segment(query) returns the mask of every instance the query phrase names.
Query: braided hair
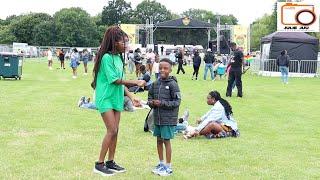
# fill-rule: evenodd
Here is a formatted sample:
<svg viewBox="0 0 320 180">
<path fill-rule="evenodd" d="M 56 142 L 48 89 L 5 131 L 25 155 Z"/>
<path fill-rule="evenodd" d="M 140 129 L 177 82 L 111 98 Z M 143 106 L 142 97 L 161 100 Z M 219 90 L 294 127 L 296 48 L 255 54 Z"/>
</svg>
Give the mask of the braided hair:
<svg viewBox="0 0 320 180">
<path fill-rule="evenodd" d="M 116 42 L 118 42 L 122 40 L 124 41 L 128 36 L 127 35 L 124 31 L 121 30 L 119 26 L 112 26 L 108 28 L 105 33 L 99 49 L 95 58 L 95 64 L 93 70 L 93 80 L 91 84 L 91 86 L 94 90 L 96 87 L 97 76 L 100 68 L 103 55 L 107 53 L 115 55 L 116 54 L 120 54 L 121 59 L 123 64 L 123 68 L 124 70 L 125 61 L 124 63 L 124 58 L 121 52 L 118 52 L 117 48 L 116 50 Z"/>
<path fill-rule="evenodd" d="M 232 115 L 233 114 L 231 105 L 230 105 L 228 101 L 227 101 L 221 97 L 219 92 L 217 91 L 212 91 L 208 94 L 217 101 L 219 101 L 222 105 L 224 107 L 227 118 L 230 119 L 230 115 Z"/>
</svg>

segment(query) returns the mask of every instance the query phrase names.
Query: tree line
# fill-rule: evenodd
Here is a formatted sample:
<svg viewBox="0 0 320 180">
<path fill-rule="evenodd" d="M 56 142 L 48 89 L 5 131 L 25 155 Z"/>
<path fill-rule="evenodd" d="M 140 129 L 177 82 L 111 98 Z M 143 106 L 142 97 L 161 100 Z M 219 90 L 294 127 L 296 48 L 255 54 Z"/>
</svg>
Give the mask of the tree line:
<svg viewBox="0 0 320 180">
<path fill-rule="evenodd" d="M 133 9 L 130 4 L 124 0 L 113 0 L 108 2 L 103 8 L 102 12 L 95 16 L 91 16 L 84 10 L 80 8 L 64 8 L 57 12 L 52 16 L 45 13 L 32 13 L 20 15 L 12 15 L 3 20 L 0 19 L 0 44 L 12 44 L 12 42 L 22 42 L 37 46 L 67 46 L 90 47 L 95 47 L 99 46 L 100 42 L 107 27 L 118 23 L 129 24 L 144 24 L 148 18 L 153 17 L 154 23 L 175 19 L 186 16 L 203 21 L 209 21 L 215 26 L 217 22 L 217 16 L 220 16 L 221 24 L 236 25 L 238 22 L 237 18 L 232 15 L 220 15 L 210 11 L 199 9 L 190 9 L 179 15 L 169 11 L 164 5 L 153 0 L 144 0 Z M 201 43 L 206 44 L 207 31 L 171 29 L 169 30 L 155 30 L 155 42 L 171 41 L 178 44 Z M 251 26 L 251 48 L 255 49 L 259 49 L 260 43 L 260 38 L 276 30 L 276 7 L 272 15 L 266 15 L 255 21 Z M 210 37 L 216 37 L 216 32 L 212 29 Z"/>
<path fill-rule="evenodd" d="M 163 5 L 153 0 L 144 0 L 133 9 L 130 3 L 123 0 L 113 0 L 107 2 L 102 11 L 96 16 L 91 16 L 84 10 L 80 8 L 66 8 L 62 9 L 51 16 L 45 13 L 32 13 L 20 15 L 12 15 L 3 20 L 0 19 L 0 44 L 12 44 L 12 42 L 19 42 L 26 43 L 37 46 L 64 46 L 97 47 L 102 39 L 103 34 L 107 27 L 118 23 L 129 24 L 144 24 L 147 18 L 153 17 L 155 23 L 161 22 L 174 19 L 185 16 L 189 16 L 192 18 L 206 21 L 210 19 L 212 24 L 216 24 L 217 18 L 216 19 L 217 14 L 213 14 L 213 12 L 199 9 L 190 9 L 179 15 L 171 12 Z M 179 38 L 186 42 L 193 42 L 205 33 L 189 30 L 191 31 L 184 32 L 189 35 L 185 38 Z M 220 17 L 222 23 L 237 24 L 238 20 L 232 15 L 224 15 Z M 168 37 L 177 30 L 172 31 L 169 30 L 164 32 L 155 33 L 155 41 L 160 40 L 162 36 Z M 212 32 L 212 37 L 215 37 L 215 32 Z M 180 43 L 179 39 L 178 39 L 176 43 Z"/>
</svg>

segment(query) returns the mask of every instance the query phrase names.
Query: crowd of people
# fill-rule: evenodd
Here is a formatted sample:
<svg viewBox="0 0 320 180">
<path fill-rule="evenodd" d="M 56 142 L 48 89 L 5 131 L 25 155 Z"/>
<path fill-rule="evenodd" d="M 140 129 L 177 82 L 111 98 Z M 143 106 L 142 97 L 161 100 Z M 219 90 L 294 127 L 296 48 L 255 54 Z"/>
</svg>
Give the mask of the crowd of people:
<svg viewBox="0 0 320 180">
<path fill-rule="evenodd" d="M 79 66 L 81 63 L 82 61 L 84 68 L 84 75 L 88 75 L 88 62 L 94 59 L 95 58 L 94 53 L 89 52 L 88 49 L 83 49 L 82 51 L 78 51 L 78 49 L 76 48 L 74 48 L 69 51 L 66 52 L 62 49 L 57 49 L 56 54 L 57 59 L 60 61 L 60 68 L 58 69 L 66 69 L 65 62 L 65 60 L 70 60 L 70 64 L 69 65 L 72 70 L 72 78 L 76 79 L 78 76 L 77 70 Z M 49 70 L 53 70 L 53 61 L 54 57 L 53 50 L 50 48 L 48 48 L 46 52 L 46 54 L 48 61 L 48 66 Z"/>
</svg>

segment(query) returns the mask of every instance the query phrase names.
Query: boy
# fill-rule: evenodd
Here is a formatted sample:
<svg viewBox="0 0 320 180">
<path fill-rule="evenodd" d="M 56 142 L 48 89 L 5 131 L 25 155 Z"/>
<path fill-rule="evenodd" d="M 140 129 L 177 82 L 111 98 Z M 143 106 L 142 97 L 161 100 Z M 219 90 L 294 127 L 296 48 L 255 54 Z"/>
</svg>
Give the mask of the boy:
<svg viewBox="0 0 320 180">
<path fill-rule="evenodd" d="M 160 78 L 154 82 L 149 90 L 148 97 L 148 105 L 153 109 L 154 123 L 155 125 L 153 135 L 157 137 L 157 147 L 159 160 L 159 164 L 152 171 L 153 173 L 162 176 L 168 176 L 172 174 L 171 161 L 171 152 L 172 152 L 170 140 L 174 138 L 174 133 L 177 122 L 178 117 L 179 107 L 181 100 L 180 90 L 175 77 L 169 75 L 172 71 L 172 63 L 169 59 L 165 58 L 160 61 L 159 68 Z M 166 164 L 164 164 L 163 151 L 163 144 L 165 145 L 166 155 Z"/>
</svg>

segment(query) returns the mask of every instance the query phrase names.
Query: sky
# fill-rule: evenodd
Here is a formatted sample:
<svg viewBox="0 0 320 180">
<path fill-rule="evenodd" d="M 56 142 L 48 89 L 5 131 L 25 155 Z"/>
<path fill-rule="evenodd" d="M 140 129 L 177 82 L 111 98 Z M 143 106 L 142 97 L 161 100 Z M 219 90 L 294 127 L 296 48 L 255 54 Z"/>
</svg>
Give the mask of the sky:
<svg viewBox="0 0 320 180">
<path fill-rule="evenodd" d="M 155 0 L 164 5 L 172 12 L 179 14 L 191 8 L 203 9 L 211 11 L 214 13 L 223 14 L 232 14 L 239 20 L 239 24 L 248 25 L 258 18 L 262 17 L 265 14 L 271 14 L 272 12 L 273 6 L 276 0 L 195 0 Z M 2 2 L 0 8 L 0 18 L 4 19 L 8 16 L 15 14 L 15 15 L 19 15 L 23 13 L 34 12 L 44 12 L 52 15 L 56 12 L 63 8 L 80 7 L 88 12 L 92 16 L 96 15 L 102 11 L 103 7 L 108 4 L 108 0 L 1 0 Z M 132 7 L 135 8 L 143 0 L 126 0 L 127 2 L 131 2 Z M 4 4 L 3 1 L 7 1 Z"/>
</svg>

